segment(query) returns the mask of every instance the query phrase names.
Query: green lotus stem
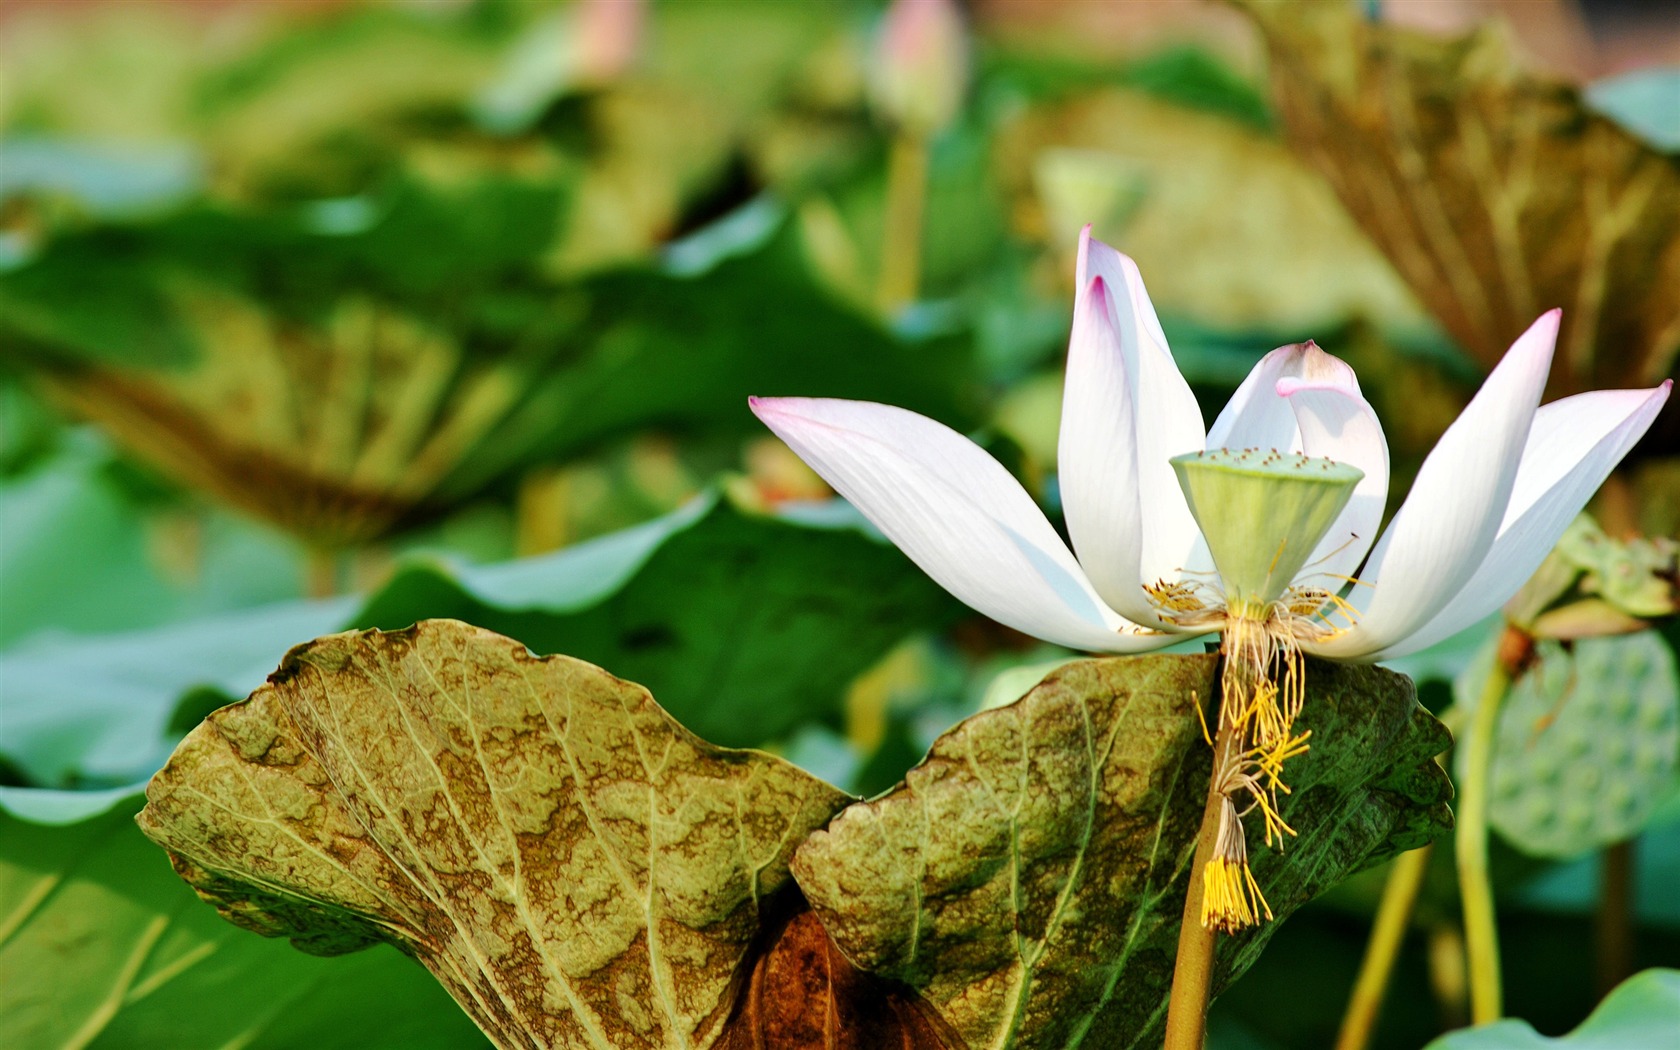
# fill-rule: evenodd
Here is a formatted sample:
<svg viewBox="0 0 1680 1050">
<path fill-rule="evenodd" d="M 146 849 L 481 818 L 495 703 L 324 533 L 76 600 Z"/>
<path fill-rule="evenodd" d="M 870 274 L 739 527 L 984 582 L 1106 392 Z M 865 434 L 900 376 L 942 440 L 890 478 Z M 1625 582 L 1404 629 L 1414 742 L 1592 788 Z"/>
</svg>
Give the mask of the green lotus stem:
<svg viewBox="0 0 1680 1050">
<path fill-rule="evenodd" d="M 1430 845 L 1400 855 L 1390 869 L 1358 976 L 1346 1010 L 1335 1046 L 1337 1050 L 1362 1050 L 1369 1045 L 1397 956 L 1403 943 L 1432 854 Z"/>
<path fill-rule="evenodd" d="M 916 299 L 919 291 L 924 209 L 928 172 L 928 149 L 926 139 L 912 131 L 900 130 L 894 134 L 890 153 L 881 264 L 877 296 L 878 306 L 883 316 L 889 316 Z"/>
<path fill-rule="evenodd" d="M 1502 1016 L 1502 992 L 1495 909 L 1488 869 L 1488 786 L 1499 715 L 1513 680 L 1513 669 L 1521 664 L 1507 655 L 1519 644 L 1525 649 L 1529 638 L 1518 629 L 1508 626 L 1480 697 L 1466 743 L 1468 759 L 1455 835 L 1458 874 L 1464 924 L 1471 999 L 1471 1022 L 1478 1025 L 1496 1021 Z"/>
<path fill-rule="evenodd" d="M 1164 1041 L 1164 1050 L 1203 1050 L 1206 1036 L 1206 1022 L 1217 934 L 1202 922 L 1204 872 L 1214 855 L 1224 798 L 1220 788 L 1219 772 L 1228 751 L 1240 746 L 1234 726 L 1222 719 L 1213 750 L 1214 756 L 1207 797 L 1191 870 L 1191 879 L 1182 914 Z"/>
</svg>

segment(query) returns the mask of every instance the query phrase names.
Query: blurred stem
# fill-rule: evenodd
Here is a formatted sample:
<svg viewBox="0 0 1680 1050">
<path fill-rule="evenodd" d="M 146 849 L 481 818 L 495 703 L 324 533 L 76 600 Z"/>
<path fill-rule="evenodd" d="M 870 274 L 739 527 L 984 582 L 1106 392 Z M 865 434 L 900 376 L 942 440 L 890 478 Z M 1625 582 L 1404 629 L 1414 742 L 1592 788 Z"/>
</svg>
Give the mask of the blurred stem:
<svg viewBox="0 0 1680 1050">
<path fill-rule="evenodd" d="M 1467 763 L 1455 836 L 1459 883 L 1464 922 L 1471 997 L 1471 1023 L 1488 1024 L 1502 1016 L 1502 993 L 1495 910 L 1488 868 L 1488 786 L 1499 715 L 1515 674 L 1531 642 L 1525 632 L 1508 624 L 1475 711 L 1467 742 Z"/>
<path fill-rule="evenodd" d="M 882 315 L 889 317 L 916 299 L 919 291 L 924 209 L 929 165 L 927 141 L 922 136 L 900 129 L 893 137 L 890 153 L 881 263 L 877 293 L 877 305 Z"/>
<path fill-rule="evenodd" d="M 1634 973 L 1635 965 L 1633 909 L 1634 842 L 1628 840 L 1608 846 L 1601 856 L 1601 892 L 1594 925 L 1598 992 L 1602 997 Z"/>
<path fill-rule="evenodd" d="M 304 580 L 305 594 L 311 598 L 326 598 L 335 596 L 338 592 L 339 553 L 334 549 L 312 545 L 305 548 Z"/>
<path fill-rule="evenodd" d="M 1439 1012 L 1439 1025 L 1444 1030 L 1465 1027 L 1468 1022 L 1468 999 L 1464 941 L 1460 927 L 1449 922 L 1441 922 L 1430 927 L 1426 939 L 1426 947 L 1430 988 L 1436 1000 Z"/>
<path fill-rule="evenodd" d="M 1339 1033 L 1335 1050 L 1362 1050 L 1369 1045 L 1395 963 L 1409 926 L 1411 918 L 1433 852 L 1430 845 L 1400 855 L 1391 867 L 1377 912 L 1371 935 Z"/>
<path fill-rule="evenodd" d="M 1204 1050 L 1206 1021 L 1217 934 L 1202 923 L 1201 916 L 1204 887 L 1203 872 L 1213 857 L 1217 839 L 1223 795 L 1219 789 L 1219 776 L 1223 756 L 1238 744 L 1235 728 L 1222 719 L 1214 746 L 1214 758 L 1207 797 L 1192 864 L 1190 885 L 1183 908 L 1163 1050 Z"/>
</svg>

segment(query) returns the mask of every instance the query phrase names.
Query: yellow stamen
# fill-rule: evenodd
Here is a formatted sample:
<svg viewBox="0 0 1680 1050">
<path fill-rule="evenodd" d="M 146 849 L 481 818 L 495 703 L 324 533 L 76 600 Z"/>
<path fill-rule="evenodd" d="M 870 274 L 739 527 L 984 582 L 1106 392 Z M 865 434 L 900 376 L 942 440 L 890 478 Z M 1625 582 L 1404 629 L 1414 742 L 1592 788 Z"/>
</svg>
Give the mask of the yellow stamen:
<svg viewBox="0 0 1680 1050">
<path fill-rule="evenodd" d="M 1199 699 L 1199 695 L 1193 691 L 1192 696 L 1193 704 L 1197 714 L 1203 736 L 1210 749 L 1214 747 L 1213 738 L 1209 731 L 1209 727 Z"/>
<path fill-rule="evenodd" d="M 1240 817 L 1227 795 L 1223 800 L 1214 855 L 1203 867 L 1201 921 L 1204 927 L 1230 934 L 1260 923 L 1262 913 L 1269 921 L 1273 914 L 1249 868 L 1246 857 L 1246 847 Z"/>
<path fill-rule="evenodd" d="M 1158 606 L 1171 612 L 1188 612 L 1199 611 L 1207 607 L 1205 602 L 1195 594 L 1195 586 L 1179 582 L 1168 583 L 1164 580 L 1159 580 L 1154 584 L 1145 586 L 1145 590 Z"/>
</svg>

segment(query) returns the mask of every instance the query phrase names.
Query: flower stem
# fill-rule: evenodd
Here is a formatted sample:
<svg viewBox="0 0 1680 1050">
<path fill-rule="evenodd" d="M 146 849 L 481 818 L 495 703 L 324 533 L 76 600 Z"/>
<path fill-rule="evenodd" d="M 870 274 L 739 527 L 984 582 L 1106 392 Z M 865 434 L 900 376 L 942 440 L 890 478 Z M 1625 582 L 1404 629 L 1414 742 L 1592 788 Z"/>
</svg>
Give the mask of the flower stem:
<svg viewBox="0 0 1680 1050">
<path fill-rule="evenodd" d="M 1455 836 L 1458 875 L 1463 913 L 1470 984 L 1472 1024 L 1483 1024 L 1498 1020 L 1502 1013 L 1502 993 L 1496 921 L 1488 863 L 1488 786 L 1500 711 L 1521 661 L 1513 654 L 1526 651 L 1531 642 L 1526 634 L 1512 625 L 1507 627 L 1475 711 L 1466 746 L 1468 757 Z"/>
<path fill-rule="evenodd" d="M 894 134 L 890 153 L 881 264 L 877 297 L 878 306 L 883 316 L 890 316 L 916 299 L 919 291 L 924 209 L 928 171 L 928 149 L 926 140 L 919 135 L 901 129 Z"/>
<path fill-rule="evenodd" d="M 1635 972 L 1634 897 L 1634 841 L 1630 839 L 1607 846 L 1600 860 L 1600 898 L 1594 921 L 1598 991 L 1602 997 Z"/>
<path fill-rule="evenodd" d="M 1215 741 L 1213 766 L 1182 916 L 1164 1042 L 1164 1050 L 1203 1050 L 1217 933 L 1203 924 L 1201 915 L 1204 890 L 1204 873 L 1214 854 L 1224 800 L 1219 777 L 1225 754 L 1239 745 L 1236 728 L 1222 719 Z"/>
<path fill-rule="evenodd" d="M 1432 853 L 1432 847 L 1425 846 L 1401 855 L 1390 869 L 1371 934 L 1339 1033 L 1335 1050 L 1362 1050 L 1369 1045 L 1398 953 L 1404 940 Z"/>
</svg>

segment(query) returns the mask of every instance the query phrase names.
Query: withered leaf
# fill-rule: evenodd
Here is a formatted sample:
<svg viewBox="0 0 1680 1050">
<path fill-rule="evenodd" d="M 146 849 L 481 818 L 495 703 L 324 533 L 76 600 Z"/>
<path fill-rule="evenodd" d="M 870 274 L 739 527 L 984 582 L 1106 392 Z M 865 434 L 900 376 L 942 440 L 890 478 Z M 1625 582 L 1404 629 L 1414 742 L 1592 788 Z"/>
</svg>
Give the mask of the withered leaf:
<svg viewBox="0 0 1680 1050">
<path fill-rule="evenodd" d="M 1001 183 L 1015 200 L 1014 216 L 1020 231 L 1051 246 L 1045 261 L 1061 276 L 1081 226 L 1093 222 L 1095 234 L 1123 247 L 1143 267 L 1156 308 L 1228 330 L 1321 331 L 1357 315 L 1400 327 L 1417 324 L 1419 309 L 1392 268 L 1342 210 L 1317 174 L 1274 137 L 1243 123 L 1178 106 L 1133 89 L 1111 87 L 1018 109 L 1002 123 L 993 155 Z M 1289 266 L 1274 266 L 1281 245 L 1287 246 Z"/>
<path fill-rule="evenodd" d="M 912 989 L 970 1048 L 1127 1047 L 1157 1044 L 1167 1002 L 1178 924 L 1211 763 L 1191 704 L 1216 689 L 1214 656 L 1155 656 L 1081 661 L 1061 668 L 1015 704 L 970 718 L 943 736 L 901 787 L 878 799 L 854 804 L 800 847 L 792 865 L 796 879 L 837 946 L 855 965 Z M 1384 669 L 1309 663 L 1308 700 L 1299 726 L 1312 731 L 1311 752 L 1291 766 L 1286 817 L 1299 833 L 1282 852 L 1253 847 L 1254 872 L 1279 920 L 1345 876 L 1401 850 L 1417 846 L 1448 827 L 1450 786 L 1431 758 L 1449 742 L 1444 729 L 1417 704 L 1411 681 Z M 1276 927 L 1273 923 L 1220 942 L 1216 983 L 1222 987 L 1253 962 Z"/>
<path fill-rule="evenodd" d="M 524 400 L 537 360 L 471 363 L 456 336 L 405 311 L 367 296 L 348 295 L 318 324 L 289 320 L 234 292 L 203 281 L 174 281 L 171 308 L 195 330 L 200 349 L 192 362 L 172 368 L 43 359 L 38 375 L 51 396 L 76 414 L 98 421 L 118 441 L 171 476 L 312 542 L 338 546 L 377 538 L 436 499 L 439 488 Z"/>
<path fill-rule="evenodd" d="M 185 740 L 150 786 L 140 826 L 169 851 L 179 873 L 233 922 L 332 955 L 387 940 L 424 964 L 499 1047 L 567 1048 L 705 1047 L 718 1040 L 761 925 L 761 910 L 786 882 L 792 849 L 847 801 L 843 794 L 769 754 L 713 748 L 681 728 L 640 688 L 566 656 L 538 658 L 510 639 L 454 621 L 426 621 L 404 631 L 335 634 L 298 647 L 250 699 L 214 714 Z"/>
<path fill-rule="evenodd" d="M 1672 374 L 1680 341 L 1680 156 L 1665 155 L 1583 104 L 1579 89 L 1519 70 L 1496 24 L 1459 39 L 1443 39 L 1362 18 L 1356 4 L 1292 0 L 1230 0 L 1252 17 L 1268 47 L 1275 98 L 1290 140 L 1322 173 L 1431 312 L 1487 368 L 1542 311 L 1563 307 L 1563 327 L 1548 397 L 1602 387 L 1649 386 Z M 1680 424 L 1671 412 L 1657 443 L 1672 449 Z"/>
</svg>

